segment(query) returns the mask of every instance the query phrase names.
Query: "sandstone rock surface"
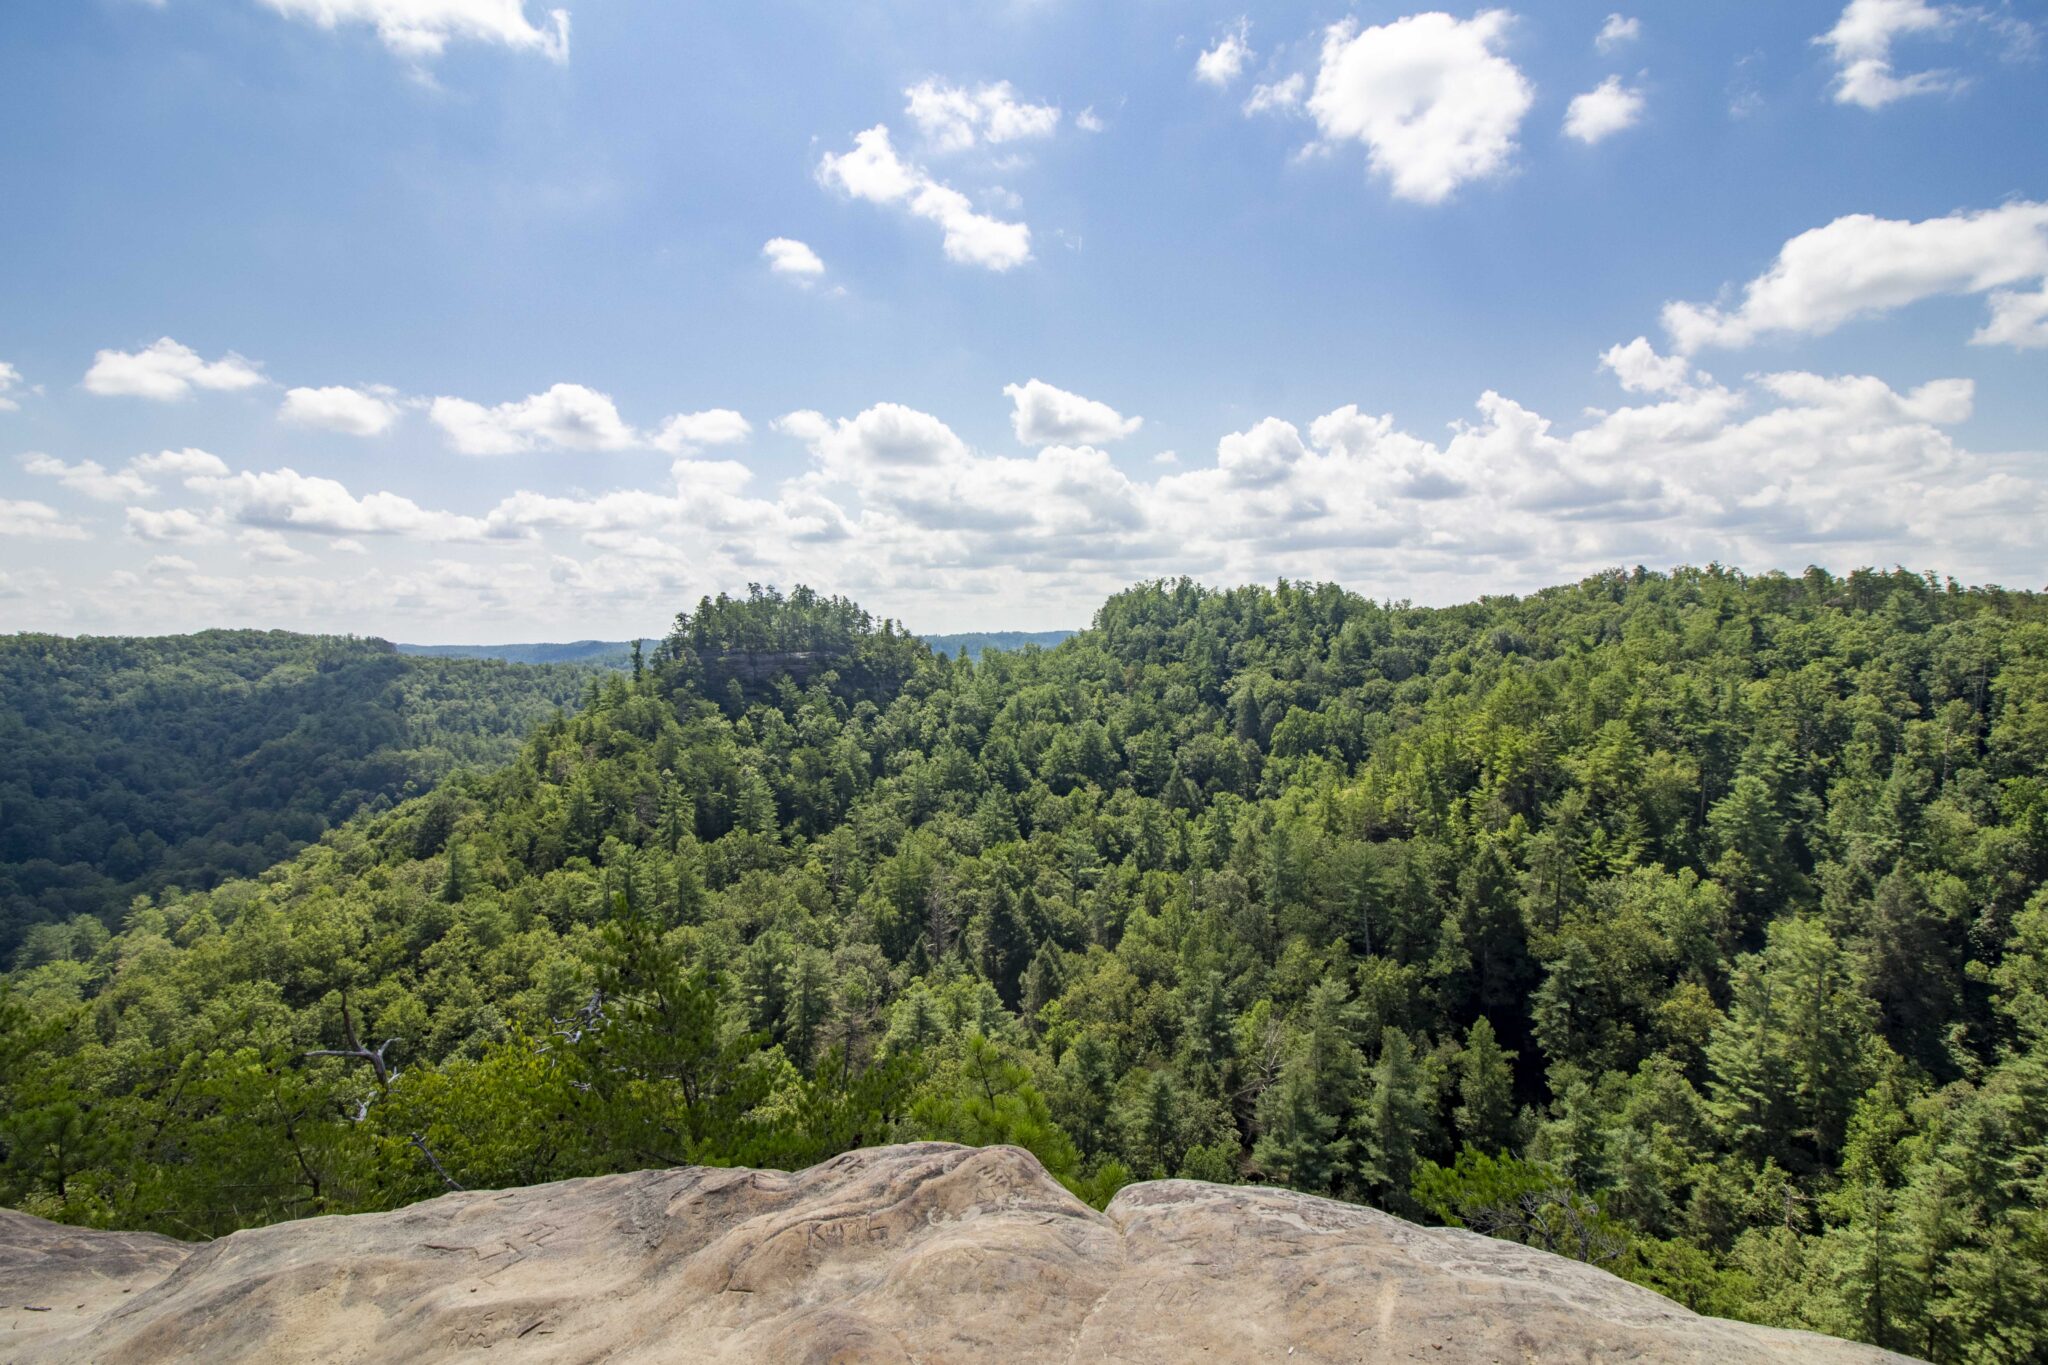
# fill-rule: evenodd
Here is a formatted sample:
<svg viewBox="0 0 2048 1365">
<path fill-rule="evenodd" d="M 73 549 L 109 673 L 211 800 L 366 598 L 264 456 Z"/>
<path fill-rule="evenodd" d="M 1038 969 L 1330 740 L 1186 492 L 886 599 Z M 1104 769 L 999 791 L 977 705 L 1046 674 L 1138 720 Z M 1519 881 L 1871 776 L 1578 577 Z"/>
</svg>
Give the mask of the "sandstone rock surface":
<svg viewBox="0 0 2048 1365">
<path fill-rule="evenodd" d="M 1285 1192 L 1177 1181 L 1132 1185 L 1101 1214 L 1073 1199 L 1022 1150 L 917 1144 L 855 1151 L 799 1173 L 694 1168 L 587 1179 L 522 1189 L 452 1194 L 391 1213 L 301 1220 L 193 1246 L 145 1234 L 89 1232 L 0 1212 L 0 1361 L 131 1362 L 665 1361 L 868 1362 L 1385 1362 L 1879 1362 L 1905 1359 L 1873 1348 L 1702 1317 L 1580 1262 L 1460 1231 L 1419 1227 L 1378 1212 Z"/>
</svg>

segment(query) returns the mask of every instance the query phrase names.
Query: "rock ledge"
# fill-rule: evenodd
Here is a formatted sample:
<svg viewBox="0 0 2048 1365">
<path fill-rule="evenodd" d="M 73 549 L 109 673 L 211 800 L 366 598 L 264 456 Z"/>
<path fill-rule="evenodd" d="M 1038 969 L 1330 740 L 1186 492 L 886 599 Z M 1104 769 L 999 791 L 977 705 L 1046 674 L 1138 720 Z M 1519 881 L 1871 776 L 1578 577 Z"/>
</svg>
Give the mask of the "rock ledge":
<svg viewBox="0 0 2048 1365">
<path fill-rule="evenodd" d="M 1023 1150 L 915 1144 L 855 1151 L 798 1173 L 696 1168 L 576 1180 L 516 1190 L 455 1193 L 391 1213 L 302 1220 L 192 1245 L 146 1234 L 83 1231 L 0 1210 L 0 1361 L 152 1362 L 201 1357 L 211 1361 L 691 1361 L 855 1363 L 1141 1361 L 1439 1362 L 1900 1362 L 1904 1357 L 1831 1339 L 1700 1317 L 1653 1293 L 1583 1264 L 1461 1231 L 1423 1228 L 1379 1212 L 1286 1192 L 1169 1180 L 1131 1186 L 1100 1214 L 1073 1199 Z"/>
</svg>

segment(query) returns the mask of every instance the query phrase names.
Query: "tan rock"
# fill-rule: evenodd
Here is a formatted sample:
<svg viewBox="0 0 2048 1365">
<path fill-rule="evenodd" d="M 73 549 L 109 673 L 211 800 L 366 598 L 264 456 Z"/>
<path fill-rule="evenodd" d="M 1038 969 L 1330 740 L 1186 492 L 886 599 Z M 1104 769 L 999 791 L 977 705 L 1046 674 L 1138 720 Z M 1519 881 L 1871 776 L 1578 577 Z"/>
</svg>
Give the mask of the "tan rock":
<svg viewBox="0 0 2048 1365">
<path fill-rule="evenodd" d="M 1262 1361 L 1317 1362 L 1873 1362 L 1905 1359 L 1873 1348 L 1702 1317 L 1580 1262 L 1460 1231 L 1422 1228 L 1382 1213 L 1291 1193 L 1169 1180 L 1128 1187 L 1102 1215 L 1075 1201 L 1020 1149 L 920 1144 L 856 1151 L 799 1173 L 687 1168 L 446 1196 L 391 1213 L 315 1219 L 250 1230 L 197 1247 L 143 1234 L 88 1232 L 0 1212 L 0 1361 L 413 1362 L 462 1360 L 876 1362 Z"/>
</svg>

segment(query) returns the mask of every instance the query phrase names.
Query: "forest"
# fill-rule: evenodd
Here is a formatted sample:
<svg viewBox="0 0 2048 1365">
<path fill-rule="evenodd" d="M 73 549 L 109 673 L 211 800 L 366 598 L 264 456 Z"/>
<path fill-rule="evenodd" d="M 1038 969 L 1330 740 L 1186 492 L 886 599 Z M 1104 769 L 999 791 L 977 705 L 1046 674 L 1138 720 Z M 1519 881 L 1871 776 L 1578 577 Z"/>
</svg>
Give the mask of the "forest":
<svg viewBox="0 0 2048 1365">
<path fill-rule="evenodd" d="M 237 750 L 186 732 L 139 691 L 60 785 L 5 789 L 9 863 L 90 864 L 103 845 L 28 855 L 17 819 L 51 841 L 93 815 L 91 765 L 118 773 L 128 743 L 166 745 L 227 823 L 181 880 L 117 860 L 106 874 L 133 902 L 37 900 L 56 915 L 0 985 L 0 1203 L 76 1223 L 205 1237 L 288 1217 L 395 1207 L 437 1193 L 676 1163 L 797 1166 L 858 1145 L 915 1137 L 1025 1145 L 1084 1200 L 1161 1175 L 1276 1184 L 1522 1241 L 1599 1264 L 1706 1312 L 1851 1336 L 1940 1362 L 2029 1361 L 2048 1347 L 2048 643 L 2044 598 L 1899 571 L 1751 575 L 1713 568 L 1611 572 L 1547 591 L 1438 609 L 1373 601 L 1328 583 L 1212 590 L 1181 579 L 1134 586 L 1058 647 L 950 659 L 851 602 L 800 588 L 702 600 L 631 667 L 598 675 L 574 713 L 466 674 L 529 732 L 503 752 L 483 726 L 430 792 L 342 820 L 342 793 L 406 794 L 397 756 L 437 732 L 390 704 L 379 780 L 341 778 L 292 825 Z M 48 733 L 51 694 L 107 692 L 19 652 L 7 663 L 10 750 Z M 396 664 L 338 653 L 404 693 Z"/>
<path fill-rule="evenodd" d="M 383 809 L 426 791 L 460 764 L 494 768 L 516 756 L 523 738 L 557 709 L 578 705 L 590 671 L 402 657 L 382 640 L 220 630 L 157 638 L 0 636 L 0 817 L 0 961 L 5 961 L 33 928 L 86 918 L 117 928 L 135 896 L 209 888 L 272 866 L 359 812 Z"/>
</svg>

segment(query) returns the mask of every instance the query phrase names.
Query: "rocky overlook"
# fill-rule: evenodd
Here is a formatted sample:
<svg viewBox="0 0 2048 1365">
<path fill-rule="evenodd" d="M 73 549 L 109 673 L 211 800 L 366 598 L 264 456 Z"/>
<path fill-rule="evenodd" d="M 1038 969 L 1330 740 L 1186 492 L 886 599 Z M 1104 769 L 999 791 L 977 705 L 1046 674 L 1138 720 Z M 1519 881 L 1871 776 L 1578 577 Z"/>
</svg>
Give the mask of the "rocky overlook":
<svg viewBox="0 0 2048 1365">
<path fill-rule="evenodd" d="M 855 1151 L 798 1173 L 692 1167 L 443 1196 L 396 1212 L 281 1223 L 194 1246 L 147 1234 L 87 1231 L 0 1212 L 0 1358 L 12 1361 L 433 1361 L 456 1360 L 918 1362 L 969 1361 L 1430 1361 L 1450 1365 L 1545 1361 L 1872 1362 L 1904 1359 L 1871 1347 L 1698 1316 L 1658 1295 L 1575 1261 L 1463 1231 L 1420 1227 L 1380 1212 L 1287 1192 L 1169 1180 L 1126 1187 L 1102 1214 L 1075 1200 L 1021 1149 L 918 1144 Z"/>
</svg>

